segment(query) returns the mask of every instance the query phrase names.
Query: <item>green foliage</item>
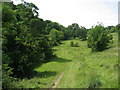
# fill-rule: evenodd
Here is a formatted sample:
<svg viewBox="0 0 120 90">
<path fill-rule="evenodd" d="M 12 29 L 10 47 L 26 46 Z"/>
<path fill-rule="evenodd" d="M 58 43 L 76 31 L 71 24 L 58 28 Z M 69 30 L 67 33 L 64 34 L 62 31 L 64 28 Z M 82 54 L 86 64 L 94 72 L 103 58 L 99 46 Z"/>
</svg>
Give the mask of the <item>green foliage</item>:
<svg viewBox="0 0 120 90">
<path fill-rule="evenodd" d="M 30 20 L 28 28 L 29 28 L 31 33 L 32 33 L 32 36 L 39 36 L 39 34 L 44 34 L 45 33 L 44 28 L 45 30 L 45 22 L 41 19 L 38 18 L 34 19 L 34 18 Z"/>
<path fill-rule="evenodd" d="M 111 35 L 109 35 L 109 40 L 112 40 L 113 38 L 113 36 Z"/>
<path fill-rule="evenodd" d="M 60 41 L 64 39 L 64 35 L 62 31 L 59 31 L 55 29 L 53 29 L 50 31 L 49 38 L 49 39 L 52 45 L 57 45 L 62 42 Z"/>
<path fill-rule="evenodd" d="M 117 31 L 117 28 L 113 26 L 110 30 L 112 34 L 113 33 Z"/>
<path fill-rule="evenodd" d="M 85 27 L 81 27 L 76 23 L 75 23 L 71 25 L 66 28 L 58 23 L 57 22 L 53 22 L 49 20 L 44 21 L 43 19 L 38 18 L 38 11 L 37 13 L 38 8 L 32 3 L 29 3 L 25 2 L 21 4 L 15 5 L 11 1 L 10 3 L 4 2 L 2 6 L 2 12 L 3 10 L 2 19 L 3 20 L 2 25 L 3 25 L 2 29 L 3 36 L 2 34 L 2 39 L 3 61 L 3 66 L 2 70 L 3 74 L 3 88 L 20 87 L 25 87 L 24 83 L 19 85 L 16 83 L 18 82 L 16 78 L 21 78 L 28 77 L 26 78 L 31 78 L 32 74 L 35 74 L 32 72 L 37 66 L 37 64 L 41 64 L 48 61 L 53 56 L 52 53 L 52 47 L 61 43 L 62 40 L 72 38 L 79 38 L 83 40 L 86 40 L 87 29 Z M 99 26 L 97 26 L 88 32 L 88 45 L 93 48 L 91 49 L 94 51 L 100 51 L 106 48 L 107 48 L 110 39 L 112 42 L 112 35 L 108 36 L 103 27 Z M 52 75 L 55 76 L 57 72 L 51 72 L 47 71 L 44 73 L 40 73 L 39 77 L 40 76 L 44 75 L 44 77 Z M 29 80 L 28 82 L 32 84 L 35 83 L 34 87 L 39 87 L 40 82 L 38 79 L 37 83 L 35 80 Z M 78 42 L 72 42 L 74 41 L 70 42 L 70 46 L 75 47 L 79 47 Z M 67 62 L 71 60 L 69 60 L 56 58 L 55 60 L 59 62 Z M 67 53 L 65 51 L 65 55 L 71 53 L 71 51 Z M 75 54 L 75 58 L 73 58 L 74 56 L 72 58 L 73 59 L 77 59 L 76 55 Z M 56 63 L 55 65 L 58 66 L 61 64 Z M 49 67 L 53 70 L 52 66 L 54 66 L 54 64 L 53 65 Z M 114 31 L 115 31 L 113 27 L 112 29 Z M 65 50 L 61 49 L 63 53 L 63 51 Z M 67 55 L 71 58 L 72 54 L 71 56 Z M 64 66 L 63 68 L 62 72 L 64 70 Z M 23 83 L 24 81 L 25 80 L 23 78 Z M 93 87 L 93 83 L 91 86 Z M 69 48 L 65 49 L 68 50 L 68 49 Z M 83 51 L 81 50 L 80 50 L 78 51 Z M 75 53 L 78 54 L 78 53 L 79 52 Z M 57 68 L 56 68 L 53 69 L 57 69 Z"/>
<path fill-rule="evenodd" d="M 13 68 L 13 70 L 10 70 L 14 73 L 11 76 L 23 78 L 25 77 L 29 77 L 32 75 L 32 71 L 34 68 L 35 67 L 34 64 L 39 61 L 39 63 L 41 63 L 47 61 L 48 58 L 52 57 L 52 48 L 49 41 L 47 36 L 45 34 L 44 36 L 45 23 L 43 20 L 38 18 L 37 15 L 37 11 L 36 13 L 37 8 L 34 4 L 30 3 L 27 3 L 19 4 L 15 6 L 12 4 L 10 4 L 10 5 L 4 2 L 3 5 L 2 11 L 4 11 L 3 16 L 5 15 L 8 18 L 3 17 L 3 29 L 2 27 L 3 33 L 2 37 L 3 39 L 3 55 L 8 58 L 3 59 L 3 62 L 9 66 L 11 68 Z M 13 10 L 12 6 L 16 7 Z M 9 14 L 11 15 L 9 18 Z"/>
<path fill-rule="evenodd" d="M 74 43 L 72 40 L 70 43 L 71 48 L 72 47 L 79 47 L 78 42 Z"/>
<path fill-rule="evenodd" d="M 67 39 L 71 38 L 75 38 L 76 37 L 75 33 L 76 35 L 75 31 L 79 29 L 79 25 L 77 23 L 73 23 L 73 24 L 68 26 L 66 31 L 66 35 Z"/>
<path fill-rule="evenodd" d="M 14 86 L 12 82 L 14 81 L 12 80 L 16 80 L 14 78 L 9 75 L 13 74 L 12 71 L 13 69 L 12 68 L 7 65 L 9 64 L 3 64 L 2 67 L 2 79 L 3 77 L 2 82 L 3 85 L 1 86 L 4 88 L 9 88 L 7 87 L 12 88 Z"/>
<path fill-rule="evenodd" d="M 15 11 L 12 10 L 12 7 L 9 7 L 9 3 L 7 1 L 5 5 L 5 3 L 2 3 L 2 22 L 7 24 L 7 22 L 14 22 L 16 20 L 15 15 Z M 12 3 L 11 3 L 12 5 L 14 4 Z"/>
<path fill-rule="evenodd" d="M 72 23 L 74 24 L 68 26 L 64 33 L 65 33 L 65 39 L 76 38 L 77 37 L 83 40 L 86 40 L 87 34 L 87 29 L 84 27 L 78 27 L 80 26 L 76 23 Z"/>
<path fill-rule="evenodd" d="M 86 40 L 87 34 L 87 29 L 85 27 L 81 27 L 80 30 L 80 37 L 83 41 Z"/>
<path fill-rule="evenodd" d="M 74 45 L 73 41 L 71 41 L 70 44 L 71 47 L 75 46 Z"/>
<path fill-rule="evenodd" d="M 90 30 L 89 29 L 88 36 L 88 47 L 91 47 L 92 49 L 92 51 L 102 51 L 106 49 L 107 47 L 108 49 L 108 44 L 110 39 L 111 39 L 113 38 L 109 37 L 103 26 L 99 25 L 96 26 Z"/>
<path fill-rule="evenodd" d="M 46 20 L 47 24 L 45 30 L 46 30 L 46 34 L 49 34 L 52 29 L 57 29 L 55 30 L 61 31 L 61 24 L 60 26 L 57 22 L 47 21 Z"/>
<path fill-rule="evenodd" d="M 117 32 L 117 26 L 109 26 L 105 27 L 105 28 L 108 33 L 112 33 Z"/>
</svg>

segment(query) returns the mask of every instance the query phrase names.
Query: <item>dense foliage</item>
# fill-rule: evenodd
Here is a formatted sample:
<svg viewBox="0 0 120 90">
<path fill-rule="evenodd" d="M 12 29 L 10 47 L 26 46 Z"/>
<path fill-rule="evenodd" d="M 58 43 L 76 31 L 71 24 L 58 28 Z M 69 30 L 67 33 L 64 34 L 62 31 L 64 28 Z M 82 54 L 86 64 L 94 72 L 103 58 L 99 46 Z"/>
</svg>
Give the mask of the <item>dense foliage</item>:
<svg viewBox="0 0 120 90">
<path fill-rule="evenodd" d="M 81 26 L 81 28 L 77 23 L 73 23 L 73 24 L 68 26 L 65 32 L 65 39 L 80 38 L 78 39 L 86 40 L 87 34 L 87 29 L 86 28 Z"/>
<path fill-rule="evenodd" d="M 72 47 L 79 47 L 78 42 L 74 43 L 72 40 L 70 43 L 71 48 Z"/>
<path fill-rule="evenodd" d="M 15 6 L 12 2 L 10 3 L 3 3 L 2 7 L 3 15 L 2 21 L 3 27 L 3 37 L 2 35 L 3 41 L 3 66 L 6 68 L 3 68 L 3 73 L 5 72 L 3 75 L 3 82 L 6 82 L 6 79 L 7 77 L 9 82 L 9 77 L 10 75 L 18 78 L 18 77 L 22 78 L 24 77 L 28 77 L 32 75 L 32 71 L 36 62 L 38 62 L 40 63 L 45 61 L 52 56 L 52 46 L 51 46 L 47 36 L 44 33 L 45 26 L 45 22 L 41 19 L 38 18 L 37 9 L 37 8 L 34 4 L 25 2 L 22 4 L 17 5 Z M 5 87 L 6 84 L 3 83 L 3 87 Z M 6 72 L 11 71 L 13 73 L 8 73 Z M 10 70 L 8 69 L 9 67 L 10 69 Z"/>
<path fill-rule="evenodd" d="M 51 45 L 57 45 L 61 43 L 61 39 L 62 41 L 64 39 L 64 35 L 62 31 L 59 31 L 55 29 L 52 29 L 49 34 L 49 40 L 51 41 Z"/>
<path fill-rule="evenodd" d="M 108 49 L 108 44 L 112 38 L 111 34 L 109 37 L 107 32 L 102 25 L 97 25 L 94 27 L 90 30 L 89 29 L 88 36 L 88 47 L 91 47 L 92 49 L 92 51 L 102 51 L 106 49 L 107 47 Z"/>
</svg>

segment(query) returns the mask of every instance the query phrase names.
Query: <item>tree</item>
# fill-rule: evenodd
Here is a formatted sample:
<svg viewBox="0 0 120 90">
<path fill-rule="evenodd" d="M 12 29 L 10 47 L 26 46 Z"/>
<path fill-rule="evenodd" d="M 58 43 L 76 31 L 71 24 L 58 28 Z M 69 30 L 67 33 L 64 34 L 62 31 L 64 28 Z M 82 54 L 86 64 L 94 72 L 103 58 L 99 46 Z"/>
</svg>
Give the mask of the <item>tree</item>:
<svg viewBox="0 0 120 90">
<path fill-rule="evenodd" d="M 87 34 L 87 29 L 84 27 L 80 27 L 80 37 L 82 40 L 86 40 Z"/>
<path fill-rule="evenodd" d="M 107 47 L 108 49 L 108 44 L 110 39 L 106 31 L 103 26 L 99 24 L 100 25 L 97 25 L 90 30 L 89 29 L 88 36 L 88 47 L 91 47 L 92 49 L 92 51 L 102 51 L 106 49 Z"/>
<path fill-rule="evenodd" d="M 62 42 L 60 41 L 64 39 L 64 35 L 62 31 L 59 31 L 55 29 L 52 29 L 50 32 L 49 36 L 49 40 L 50 40 L 52 45 L 57 45 Z"/>
<path fill-rule="evenodd" d="M 47 21 L 46 29 L 45 27 L 46 33 L 47 34 L 51 33 L 50 32 L 50 30 L 55 29 L 59 31 L 61 31 L 61 29 L 59 23 L 55 22 L 51 22 L 47 20 L 46 23 Z"/>
<path fill-rule="evenodd" d="M 30 3 L 25 3 L 17 5 L 11 5 L 14 3 L 8 4 L 5 1 L 2 6 L 4 7 L 2 9 L 3 13 L 3 29 L 2 27 L 3 33 L 2 37 L 3 39 L 3 55 L 7 56 L 9 58 L 4 58 L 3 60 L 3 64 L 7 64 L 9 66 L 7 67 L 13 68 L 12 72 L 13 72 L 11 76 L 19 78 L 28 77 L 32 74 L 32 71 L 34 67 L 34 64 L 39 61 L 39 63 L 41 63 L 45 61 L 52 56 L 52 48 L 48 39 L 47 34 L 46 36 L 44 32 L 45 26 L 45 22 L 41 19 L 38 18 L 37 11 L 36 13 L 37 8 L 34 4 Z M 6 17 L 4 17 L 5 14 Z M 8 72 L 5 70 L 4 70 L 4 71 Z M 9 15 L 10 13 L 10 17 Z M 9 75 L 8 73 L 7 75 Z"/>
<path fill-rule="evenodd" d="M 74 38 L 78 36 L 76 34 L 78 33 L 76 33 L 79 29 L 79 25 L 77 23 L 73 23 L 73 24 L 68 26 L 65 32 L 65 37 L 67 37 L 67 39 L 72 38 Z"/>
<path fill-rule="evenodd" d="M 83 40 L 86 40 L 87 34 L 87 29 L 85 27 L 81 26 L 82 27 L 77 28 L 75 32 L 75 36 Z"/>
<path fill-rule="evenodd" d="M 73 23 L 73 24 L 68 26 L 65 31 L 64 34 L 65 32 L 65 38 L 67 39 L 74 38 L 78 37 L 79 39 L 86 40 L 87 34 L 87 29 L 86 28 L 81 26 L 81 28 L 77 23 Z"/>
<path fill-rule="evenodd" d="M 34 18 L 30 20 L 29 25 L 28 27 L 30 31 L 32 34 L 32 36 L 39 36 L 39 34 L 45 34 L 45 21 L 44 23 L 43 19 L 36 18 L 35 20 Z"/>
</svg>

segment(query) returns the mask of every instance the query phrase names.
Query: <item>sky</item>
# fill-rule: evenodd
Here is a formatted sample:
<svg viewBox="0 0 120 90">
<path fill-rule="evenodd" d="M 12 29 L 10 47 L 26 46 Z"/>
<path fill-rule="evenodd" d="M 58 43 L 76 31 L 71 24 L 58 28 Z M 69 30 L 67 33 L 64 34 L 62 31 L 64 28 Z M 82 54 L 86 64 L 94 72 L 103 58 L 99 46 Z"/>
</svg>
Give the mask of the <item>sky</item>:
<svg viewBox="0 0 120 90">
<path fill-rule="evenodd" d="M 80 27 L 81 26 L 85 26 L 87 28 L 91 28 L 91 26 L 93 26 L 97 24 L 97 22 L 103 23 L 104 26 L 107 27 L 105 26 L 117 25 L 118 23 L 118 1 L 120 0 L 24 0 L 27 2 L 31 2 L 36 5 L 39 9 L 38 11 L 39 13 L 39 18 L 42 18 L 44 20 L 50 20 L 54 22 L 57 22 L 62 25 L 66 27 L 69 25 L 71 25 L 73 23 L 78 23 Z M 19 0 L 12 0 L 15 4 L 20 3 Z"/>
</svg>

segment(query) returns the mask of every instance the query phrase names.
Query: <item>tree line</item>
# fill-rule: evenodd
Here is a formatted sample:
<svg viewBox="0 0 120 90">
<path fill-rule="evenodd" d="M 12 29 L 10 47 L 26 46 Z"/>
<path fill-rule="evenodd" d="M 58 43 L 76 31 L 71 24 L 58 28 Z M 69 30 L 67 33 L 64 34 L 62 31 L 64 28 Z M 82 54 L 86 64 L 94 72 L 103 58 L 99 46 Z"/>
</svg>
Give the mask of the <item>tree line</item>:
<svg viewBox="0 0 120 90">
<path fill-rule="evenodd" d="M 112 39 L 112 35 L 109 33 L 117 32 L 118 30 L 119 25 L 115 26 L 112 26 L 104 27 L 100 24 L 93 27 L 87 30 L 84 26 L 80 26 L 76 23 L 72 23 L 74 24 L 67 26 L 69 27 L 65 27 L 56 22 L 52 22 L 51 20 L 44 20 L 38 17 L 39 15 L 37 11 L 38 10 L 39 10 L 37 6 L 32 3 L 28 3 L 24 1 L 20 4 L 16 5 L 13 4 L 13 2 L 3 2 L 2 5 L 2 56 L 3 54 L 2 59 L 3 64 L 2 68 L 3 74 L 3 88 L 11 87 L 15 86 L 9 82 L 12 82 L 16 80 L 16 78 L 21 78 L 21 79 L 25 77 L 30 78 L 30 77 L 33 73 L 32 74 L 33 69 L 37 62 L 38 63 L 43 63 L 48 61 L 54 56 L 53 54 L 52 47 L 61 44 L 61 41 L 65 40 L 74 39 L 79 38 L 77 39 L 83 40 L 81 41 L 87 40 L 88 44 L 88 47 L 93 51 L 102 51 L 109 47 L 109 44 Z"/>
</svg>

